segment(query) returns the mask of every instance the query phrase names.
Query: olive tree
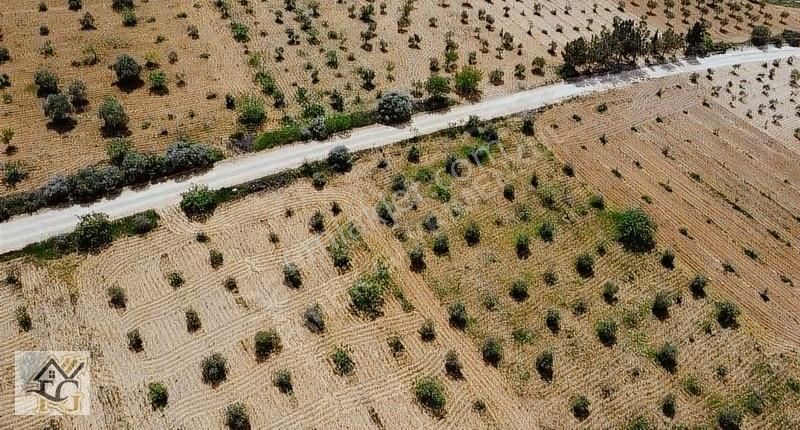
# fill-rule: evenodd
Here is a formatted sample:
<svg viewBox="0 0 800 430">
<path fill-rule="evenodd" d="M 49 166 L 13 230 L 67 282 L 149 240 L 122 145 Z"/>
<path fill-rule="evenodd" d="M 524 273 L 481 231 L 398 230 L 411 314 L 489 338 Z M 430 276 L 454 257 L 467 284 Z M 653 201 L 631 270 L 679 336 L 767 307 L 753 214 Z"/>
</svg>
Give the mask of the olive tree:
<svg viewBox="0 0 800 430">
<path fill-rule="evenodd" d="M 124 84 L 129 84 L 134 83 L 140 79 L 141 67 L 134 58 L 127 54 L 122 54 L 117 57 L 116 61 L 112 67 L 116 75 L 118 82 Z"/>
<path fill-rule="evenodd" d="M 116 131 L 125 130 L 129 121 L 129 118 L 125 112 L 124 108 L 118 99 L 112 96 L 108 96 L 101 105 L 98 111 L 98 117 L 104 121 L 104 128 L 109 131 Z"/>
<path fill-rule="evenodd" d="M 410 96 L 403 92 L 393 91 L 384 94 L 379 101 L 377 109 L 377 113 L 379 121 L 385 124 L 393 124 L 405 122 L 410 120 L 413 110 L 413 102 Z"/>
</svg>

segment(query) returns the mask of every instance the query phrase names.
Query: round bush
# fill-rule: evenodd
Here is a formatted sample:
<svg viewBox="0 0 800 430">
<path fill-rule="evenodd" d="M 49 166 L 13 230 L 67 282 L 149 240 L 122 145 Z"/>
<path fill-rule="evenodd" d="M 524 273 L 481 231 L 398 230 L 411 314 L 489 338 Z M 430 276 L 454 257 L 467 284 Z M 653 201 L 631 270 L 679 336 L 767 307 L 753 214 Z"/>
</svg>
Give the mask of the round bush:
<svg viewBox="0 0 800 430">
<path fill-rule="evenodd" d="M 582 254 L 578 255 L 575 261 L 575 269 L 579 275 L 585 278 L 592 277 L 594 274 L 594 260 L 592 256 L 583 252 Z"/>
<path fill-rule="evenodd" d="M 249 415 L 244 404 L 237 402 L 227 407 L 225 413 L 225 424 L 232 430 L 249 430 L 251 426 L 249 419 Z"/>
<path fill-rule="evenodd" d="M 574 416 L 579 420 L 583 420 L 587 418 L 590 414 L 590 402 L 587 397 L 581 395 L 572 400 L 572 411 Z"/>
<path fill-rule="evenodd" d="M 379 121 L 384 124 L 393 124 L 405 122 L 410 120 L 413 110 L 413 102 L 409 94 L 396 91 L 391 91 L 383 95 L 380 99 L 377 108 L 377 113 Z"/>
<path fill-rule="evenodd" d="M 516 301 L 519 302 L 525 301 L 529 297 L 528 284 L 524 279 L 518 279 L 513 281 L 509 291 L 510 296 Z"/>
<path fill-rule="evenodd" d="M 64 93 L 55 93 L 47 96 L 44 103 L 44 114 L 55 123 L 60 123 L 65 121 L 70 118 L 70 115 L 73 111 L 73 106 L 68 95 Z"/>
<path fill-rule="evenodd" d="M 148 397 L 152 407 L 155 410 L 160 410 L 167 406 L 168 400 L 168 390 L 162 383 L 158 382 L 156 383 L 150 383 L 148 386 Z"/>
<path fill-rule="evenodd" d="M 104 121 L 104 128 L 109 131 L 122 130 L 126 129 L 129 119 L 122 105 L 119 100 L 112 96 L 108 96 L 103 102 L 99 108 L 98 113 L 99 118 Z"/>
<path fill-rule="evenodd" d="M 595 327 L 596 334 L 599 340 L 606 346 L 612 346 L 616 343 L 617 339 L 617 325 L 614 321 L 610 320 L 599 320 Z"/>
<path fill-rule="evenodd" d="M 133 57 L 127 54 L 120 54 L 117 58 L 112 67 L 116 75 L 118 82 L 125 84 L 134 83 L 140 79 L 141 67 Z"/>
<path fill-rule="evenodd" d="M 484 361 L 496 367 L 499 365 L 503 357 L 503 349 L 501 344 L 497 338 L 493 337 L 488 337 L 484 342 L 481 348 L 481 351 Z"/>
<path fill-rule="evenodd" d="M 35 73 L 34 80 L 38 88 L 38 94 L 42 96 L 58 93 L 59 91 L 59 79 L 54 73 L 48 70 L 40 70 Z"/>
<path fill-rule="evenodd" d="M 258 360 L 264 360 L 274 353 L 278 352 L 282 348 L 281 339 L 277 332 L 274 330 L 268 330 L 266 331 L 259 331 L 255 334 L 254 345 L 255 354 Z"/>
<path fill-rule="evenodd" d="M 227 375 L 227 359 L 219 353 L 213 353 L 213 354 L 205 358 L 202 363 L 202 376 L 205 383 L 216 385 L 225 380 Z"/>
<path fill-rule="evenodd" d="M 444 390 L 440 382 L 436 379 L 432 377 L 423 377 L 416 381 L 414 388 L 414 393 L 417 400 L 422 406 L 435 414 L 441 414 L 446 406 L 446 399 L 444 394 Z"/>
<path fill-rule="evenodd" d="M 449 320 L 450 325 L 456 328 L 463 330 L 465 329 L 469 321 L 468 316 L 465 305 L 459 302 L 451 303 L 448 308 Z"/>
<path fill-rule="evenodd" d="M 96 250 L 112 242 L 113 238 L 112 225 L 106 214 L 98 213 L 91 213 L 80 218 L 80 222 L 73 234 L 76 246 L 81 250 Z"/>
<path fill-rule="evenodd" d="M 651 219 L 647 213 L 640 209 L 631 209 L 615 214 L 614 221 L 619 241 L 626 250 L 633 252 L 646 252 L 651 250 L 655 247 L 656 241 L 655 242 L 656 225 Z"/>
<path fill-rule="evenodd" d="M 550 350 L 546 350 L 537 356 L 536 361 L 536 365 L 537 371 L 542 379 L 546 381 L 550 381 L 553 379 L 554 369 L 554 353 Z"/>
<path fill-rule="evenodd" d="M 342 145 L 332 148 L 327 157 L 327 163 L 334 171 L 342 173 L 350 170 L 352 166 L 352 157 L 348 149 Z"/>
<path fill-rule="evenodd" d="M 216 194 L 205 186 L 195 186 L 183 194 L 180 206 L 184 213 L 189 217 L 197 217 L 206 216 L 212 214 L 218 205 Z"/>
</svg>

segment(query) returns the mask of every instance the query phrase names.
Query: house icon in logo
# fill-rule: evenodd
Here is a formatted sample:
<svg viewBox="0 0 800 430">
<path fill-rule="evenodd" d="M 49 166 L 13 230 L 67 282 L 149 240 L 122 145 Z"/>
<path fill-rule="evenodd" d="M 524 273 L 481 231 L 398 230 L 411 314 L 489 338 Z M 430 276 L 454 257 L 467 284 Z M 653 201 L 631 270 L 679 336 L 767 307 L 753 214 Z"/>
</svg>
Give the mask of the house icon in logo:
<svg viewBox="0 0 800 430">
<path fill-rule="evenodd" d="M 78 355 L 68 355 L 58 356 L 50 354 L 26 382 L 24 388 L 25 394 L 35 396 L 36 401 L 35 410 L 31 411 L 35 414 L 51 414 L 56 413 L 73 415 L 81 413 L 82 399 L 86 393 L 88 386 L 84 377 L 87 371 L 87 361 Z"/>
</svg>

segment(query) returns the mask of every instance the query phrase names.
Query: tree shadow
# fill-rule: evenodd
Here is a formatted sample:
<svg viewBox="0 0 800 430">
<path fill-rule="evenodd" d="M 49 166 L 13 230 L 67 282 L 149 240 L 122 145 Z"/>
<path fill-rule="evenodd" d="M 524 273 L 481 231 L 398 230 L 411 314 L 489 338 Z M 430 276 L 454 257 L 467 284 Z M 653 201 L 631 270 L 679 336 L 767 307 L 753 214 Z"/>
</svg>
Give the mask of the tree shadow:
<svg viewBox="0 0 800 430">
<path fill-rule="evenodd" d="M 48 130 L 55 131 L 60 134 L 66 133 L 73 130 L 77 126 L 77 121 L 72 118 L 68 118 L 63 120 L 57 121 L 51 121 L 46 124 L 46 127 Z"/>
<path fill-rule="evenodd" d="M 106 126 L 102 126 L 100 130 L 103 138 L 125 137 L 129 137 L 132 133 L 128 127 L 122 128 L 111 128 Z"/>
<path fill-rule="evenodd" d="M 121 91 L 127 94 L 129 94 L 134 91 L 140 88 L 144 85 L 144 81 L 139 78 L 135 78 L 137 79 L 133 79 L 122 81 L 118 81 L 111 85 L 118 87 L 117 88 Z"/>
</svg>

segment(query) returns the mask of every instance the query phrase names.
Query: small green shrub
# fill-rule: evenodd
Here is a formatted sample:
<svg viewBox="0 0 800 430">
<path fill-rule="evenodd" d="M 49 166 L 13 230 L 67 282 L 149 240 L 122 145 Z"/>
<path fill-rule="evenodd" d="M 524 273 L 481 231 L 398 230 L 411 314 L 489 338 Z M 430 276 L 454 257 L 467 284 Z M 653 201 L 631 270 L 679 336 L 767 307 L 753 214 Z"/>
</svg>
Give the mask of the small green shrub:
<svg viewBox="0 0 800 430">
<path fill-rule="evenodd" d="M 669 310 L 673 303 L 673 299 L 669 293 L 664 291 L 660 291 L 655 295 L 651 309 L 654 316 L 659 319 L 663 320 L 669 317 Z"/>
<path fill-rule="evenodd" d="M 227 376 L 227 359 L 219 353 L 213 353 L 209 356 L 205 357 L 202 363 L 202 378 L 205 383 L 213 385 L 217 385 L 225 380 Z"/>
<path fill-rule="evenodd" d="M 292 288 L 299 288 L 302 284 L 302 277 L 301 273 L 299 269 L 295 263 L 289 263 L 283 266 L 284 284 Z"/>
<path fill-rule="evenodd" d="M 730 301 L 723 301 L 716 304 L 716 318 L 721 327 L 726 328 L 738 328 L 738 317 L 740 313 L 738 306 L 734 303 Z"/>
<path fill-rule="evenodd" d="M 139 329 L 133 329 L 127 333 L 127 337 L 129 349 L 137 353 L 143 351 L 143 340 L 140 333 Z"/>
<path fill-rule="evenodd" d="M 91 213 L 80 218 L 80 221 L 73 234 L 75 243 L 79 250 L 86 251 L 97 250 L 111 243 L 113 239 L 113 227 L 107 215 L 100 213 Z"/>
<path fill-rule="evenodd" d="M 615 304 L 618 300 L 617 293 L 619 289 L 617 285 L 611 282 L 606 282 L 603 287 L 602 293 L 601 294 L 603 299 L 607 304 L 611 305 Z"/>
<path fill-rule="evenodd" d="M 554 309 L 548 309 L 545 316 L 545 323 L 547 327 L 552 333 L 557 334 L 560 330 L 561 327 L 560 324 L 561 319 L 558 311 Z"/>
<path fill-rule="evenodd" d="M 187 331 L 190 333 L 193 333 L 200 329 L 202 324 L 198 314 L 195 310 L 190 308 L 186 312 L 185 314 Z"/>
<path fill-rule="evenodd" d="M 520 302 L 525 301 L 529 297 L 528 284 L 524 279 L 518 279 L 513 281 L 509 291 L 509 294 L 515 301 Z"/>
<path fill-rule="evenodd" d="M 167 279 L 171 287 L 175 288 L 179 288 L 181 286 L 185 283 L 185 281 L 181 273 L 179 272 L 172 272 L 167 275 Z"/>
<path fill-rule="evenodd" d="M 431 377 L 424 377 L 417 380 L 414 387 L 414 393 L 417 400 L 423 407 L 435 415 L 439 416 L 443 413 L 446 406 L 446 398 L 444 393 L 444 389 L 440 382 L 435 378 Z"/>
<path fill-rule="evenodd" d="M 279 352 L 282 348 L 281 338 L 275 330 L 269 329 L 271 330 L 259 331 L 255 334 L 254 341 L 254 349 L 256 357 L 259 361 L 267 360 L 272 354 Z"/>
<path fill-rule="evenodd" d="M 580 395 L 573 399 L 572 404 L 572 413 L 577 419 L 581 421 L 586 419 L 590 414 L 590 402 L 586 396 Z"/>
<path fill-rule="evenodd" d="M 436 333 L 435 326 L 434 322 L 430 319 L 426 319 L 420 327 L 418 331 L 421 339 L 425 342 L 432 342 L 436 337 Z"/>
<path fill-rule="evenodd" d="M 168 392 L 167 388 L 163 384 L 158 382 L 148 384 L 148 398 L 153 409 L 154 410 L 161 410 L 167 406 L 168 400 Z"/>
<path fill-rule="evenodd" d="M 211 249 L 209 252 L 209 262 L 212 268 L 216 269 L 222 266 L 224 259 L 223 254 L 219 251 L 215 249 Z"/>
<path fill-rule="evenodd" d="M 249 430 L 251 426 L 248 412 L 244 404 L 237 402 L 226 407 L 225 416 L 225 423 L 228 428 L 232 430 Z"/>
<path fill-rule="evenodd" d="M 122 309 L 126 307 L 126 294 L 124 289 L 117 285 L 115 285 L 108 288 L 109 303 L 113 308 Z"/>
<path fill-rule="evenodd" d="M 494 337 L 489 337 L 484 340 L 481 349 L 481 351 L 484 361 L 489 364 L 496 367 L 499 365 L 503 358 L 503 349 L 502 345 L 498 339 Z"/>
<path fill-rule="evenodd" d="M 324 315 L 321 306 L 318 304 L 313 304 L 306 309 L 304 313 L 304 318 L 306 327 L 310 330 L 315 333 L 321 333 L 325 331 L 325 324 Z"/>
<path fill-rule="evenodd" d="M 435 255 L 439 256 L 443 256 L 449 254 L 449 240 L 448 236 L 444 233 L 439 233 L 434 239 L 433 247 L 432 248 Z"/>
<path fill-rule="evenodd" d="M 554 354 L 552 350 L 545 350 L 537 356 L 535 364 L 537 371 L 542 379 L 546 381 L 552 381 L 554 373 Z"/>
<path fill-rule="evenodd" d="M 738 409 L 730 406 L 725 406 L 717 414 L 717 424 L 721 430 L 738 430 L 741 428 L 743 420 L 743 415 Z"/>
<path fill-rule="evenodd" d="M 277 387 L 281 393 L 287 394 L 291 394 L 293 390 L 292 376 L 290 370 L 282 369 L 275 372 L 273 376 L 273 385 Z"/>
<path fill-rule="evenodd" d="M 334 367 L 335 373 L 341 376 L 349 375 L 355 370 L 355 363 L 350 356 L 349 349 L 343 346 L 337 346 L 331 356 Z"/>
<path fill-rule="evenodd" d="M 689 288 L 692 295 L 696 298 L 705 298 L 706 294 L 705 288 L 707 284 L 707 279 L 703 275 L 697 274 L 689 284 Z"/>
<path fill-rule="evenodd" d="M 661 403 L 661 410 L 664 416 L 671 418 L 675 417 L 677 407 L 676 403 L 676 399 L 673 394 L 669 394 L 665 396 Z"/>
<path fill-rule="evenodd" d="M 473 246 L 479 243 L 481 234 L 479 225 L 475 221 L 471 221 L 465 226 L 464 237 L 465 242 L 470 246 Z"/>
<path fill-rule="evenodd" d="M 454 379 L 463 379 L 463 371 L 462 373 L 463 366 L 457 353 L 455 350 L 450 350 L 446 353 L 445 360 L 445 370 L 447 375 Z"/>
<path fill-rule="evenodd" d="M 584 278 L 588 278 L 594 276 L 594 258 L 590 255 L 586 253 L 581 253 L 576 257 L 575 264 L 575 269 L 578 274 Z"/>
<path fill-rule="evenodd" d="M 665 343 L 656 353 L 656 359 L 659 364 L 666 370 L 671 373 L 675 373 L 678 364 L 677 361 L 678 350 L 676 346 L 670 343 Z"/>
<path fill-rule="evenodd" d="M 599 320 L 595 326 L 595 331 L 598 338 L 605 346 L 611 347 L 616 343 L 617 339 L 617 324 L 612 320 Z"/>
<path fill-rule="evenodd" d="M 25 306 L 20 306 L 16 309 L 15 314 L 18 325 L 21 330 L 27 332 L 32 329 L 32 319 Z"/>
<path fill-rule="evenodd" d="M 449 321 L 450 325 L 463 331 L 468 325 L 469 319 L 466 308 L 464 304 L 460 302 L 454 302 L 448 306 Z"/>
<path fill-rule="evenodd" d="M 640 209 L 630 209 L 614 214 L 613 218 L 617 232 L 617 238 L 626 250 L 633 252 L 646 252 L 652 250 L 655 246 L 655 242 L 656 225 L 651 219 L 647 213 Z"/>
</svg>

